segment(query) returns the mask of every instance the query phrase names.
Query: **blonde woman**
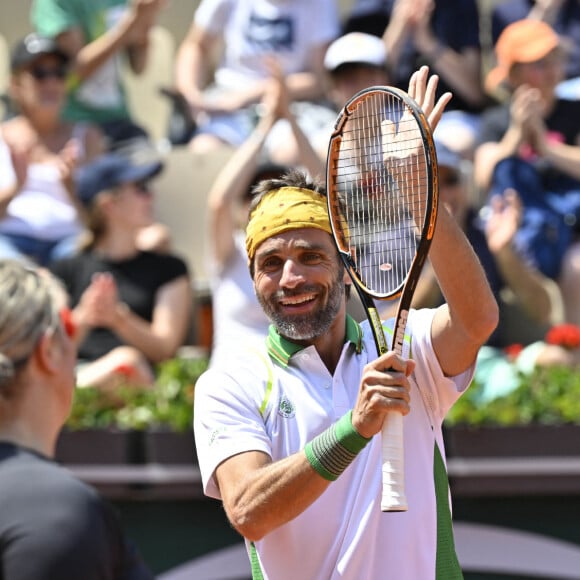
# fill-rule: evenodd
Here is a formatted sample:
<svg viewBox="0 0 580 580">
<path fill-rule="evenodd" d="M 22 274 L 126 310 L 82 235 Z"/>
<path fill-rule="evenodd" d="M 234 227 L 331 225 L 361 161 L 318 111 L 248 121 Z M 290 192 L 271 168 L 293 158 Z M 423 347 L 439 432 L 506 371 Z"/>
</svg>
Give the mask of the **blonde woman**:
<svg viewBox="0 0 580 580">
<path fill-rule="evenodd" d="M 74 327 L 62 306 L 62 292 L 49 276 L 14 260 L 0 260 L 0 302 L 3 306 L 0 318 L 0 514 L 0 568 L 3 579 L 47 578 L 95 580 L 99 578 L 130 578 L 134 580 L 152 580 L 153 576 L 124 534 L 116 511 L 95 491 L 53 461 L 57 437 L 70 411 L 75 386 L 74 379 L 75 360 Z"/>
</svg>

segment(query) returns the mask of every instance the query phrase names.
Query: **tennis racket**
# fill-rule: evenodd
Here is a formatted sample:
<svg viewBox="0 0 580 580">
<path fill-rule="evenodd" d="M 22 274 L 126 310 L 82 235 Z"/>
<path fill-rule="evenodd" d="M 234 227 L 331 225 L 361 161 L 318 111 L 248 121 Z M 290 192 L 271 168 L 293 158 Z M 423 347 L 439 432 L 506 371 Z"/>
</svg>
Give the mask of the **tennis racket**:
<svg viewBox="0 0 580 580">
<path fill-rule="evenodd" d="M 330 141 L 327 163 L 328 208 L 334 239 L 370 322 L 379 356 L 389 350 L 383 328 L 374 300 L 390 300 L 400 297 L 395 322 L 392 349 L 401 355 L 407 319 L 414 291 L 427 255 L 435 227 L 438 197 L 436 154 L 429 123 L 417 103 L 406 92 L 390 87 L 371 87 L 358 93 L 350 99 L 338 116 Z M 407 511 L 404 481 L 403 415 L 392 411 L 385 420 L 382 431 L 382 473 L 383 481 L 381 511 Z"/>
</svg>

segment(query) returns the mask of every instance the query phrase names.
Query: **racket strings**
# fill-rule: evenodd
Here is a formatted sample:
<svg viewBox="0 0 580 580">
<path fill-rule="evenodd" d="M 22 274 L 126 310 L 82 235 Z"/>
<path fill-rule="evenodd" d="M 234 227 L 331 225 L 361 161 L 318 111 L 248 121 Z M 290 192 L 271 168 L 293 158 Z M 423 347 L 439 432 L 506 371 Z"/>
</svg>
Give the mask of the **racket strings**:
<svg viewBox="0 0 580 580">
<path fill-rule="evenodd" d="M 422 143 L 421 133 L 413 116 L 402 99 L 390 93 L 372 93 L 358 102 L 343 132 L 332 170 L 333 187 L 339 194 L 332 210 L 333 219 L 342 232 L 345 246 L 342 250 L 350 254 L 355 263 L 356 272 L 362 284 L 377 297 L 394 295 L 402 289 L 415 256 L 426 213 L 425 193 L 427 186 L 427 164 Z"/>
</svg>

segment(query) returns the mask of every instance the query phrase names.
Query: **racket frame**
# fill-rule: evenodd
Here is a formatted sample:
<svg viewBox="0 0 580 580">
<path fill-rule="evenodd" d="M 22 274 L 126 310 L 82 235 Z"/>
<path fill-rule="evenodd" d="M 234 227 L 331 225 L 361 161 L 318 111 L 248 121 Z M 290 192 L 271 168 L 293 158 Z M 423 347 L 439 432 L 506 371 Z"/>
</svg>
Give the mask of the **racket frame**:
<svg viewBox="0 0 580 580">
<path fill-rule="evenodd" d="M 339 254 L 351 278 L 371 326 L 378 356 L 386 353 L 389 349 L 380 317 L 374 300 L 389 300 L 400 298 L 396 313 L 393 331 L 392 348 L 398 355 L 402 354 L 407 320 L 414 293 L 430 248 L 436 225 L 438 205 L 438 169 L 436 152 L 431 129 L 428 120 L 419 106 L 407 93 L 394 87 L 372 86 L 357 93 L 347 102 L 338 116 L 333 133 L 330 138 L 327 159 L 327 197 L 328 209 L 333 235 Z M 388 294 L 378 294 L 371 291 L 362 281 L 353 257 L 347 249 L 346 238 L 340 224 L 339 213 L 332 205 L 340 206 L 336 186 L 337 166 L 344 128 L 358 106 L 372 94 L 378 92 L 388 94 L 401 101 L 410 111 L 416 121 L 421 136 L 426 165 L 426 212 L 414 258 L 405 278 L 398 288 Z M 408 509 L 404 481 L 403 416 L 397 412 L 389 412 L 383 426 L 382 434 L 383 448 L 383 490 L 381 504 L 381 511 L 404 511 Z M 384 448 L 391 440 L 395 445 L 389 445 L 389 452 Z"/>
</svg>

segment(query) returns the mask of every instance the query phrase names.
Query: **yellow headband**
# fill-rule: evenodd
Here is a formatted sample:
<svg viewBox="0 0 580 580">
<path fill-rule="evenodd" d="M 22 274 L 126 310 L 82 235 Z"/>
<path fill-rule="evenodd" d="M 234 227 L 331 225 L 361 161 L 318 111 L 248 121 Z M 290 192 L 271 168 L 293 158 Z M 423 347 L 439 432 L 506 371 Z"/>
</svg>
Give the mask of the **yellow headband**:
<svg viewBox="0 0 580 580">
<path fill-rule="evenodd" d="M 246 247 L 249 260 L 251 262 L 259 245 L 269 238 L 285 231 L 303 228 L 315 228 L 320 229 L 332 235 L 332 231 L 328 214 L 326 198 L 320 194 L 308 189 L 292 187 L 282 187 L 266 194 L 252 212 L 246 230 Z"/>
</svg>

